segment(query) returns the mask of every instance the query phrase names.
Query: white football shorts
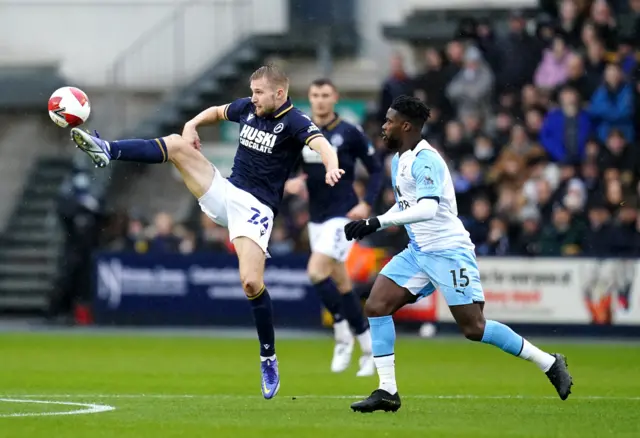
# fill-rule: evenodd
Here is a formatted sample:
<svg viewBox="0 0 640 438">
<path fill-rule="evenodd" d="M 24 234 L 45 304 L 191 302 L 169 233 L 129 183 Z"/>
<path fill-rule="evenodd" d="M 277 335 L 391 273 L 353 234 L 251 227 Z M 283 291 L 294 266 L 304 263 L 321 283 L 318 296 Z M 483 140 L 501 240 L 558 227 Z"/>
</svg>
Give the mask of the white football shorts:
<svg viewBox="0 0 640 438">
<path fill-rule="evenodd" d="M 350 220 L 343 217 L 332 218 L 322 223 L 317 223 L 309 222 L 308 227 L 309 240 L 312 253 L 321 253 L 341 262 L 345 261 L 353 244 L 353 241 L 348 241 L 345 236 L 344 227 Z"/>
<path fill-rule="evenodd" d="M 215 173 L 210 189 L 197 200 L 203 212 L 217 224 L 226 227 L 229 231 L 230 241 L 238 237 L 248 237 L 259 245 L 264 252 L 268 254 L 267 249 L 273 225 L 274 215 L 271 209 L 249 193 L 236 187 L 221 175 L 218 169 L 214 166 Z"/>
</svg>

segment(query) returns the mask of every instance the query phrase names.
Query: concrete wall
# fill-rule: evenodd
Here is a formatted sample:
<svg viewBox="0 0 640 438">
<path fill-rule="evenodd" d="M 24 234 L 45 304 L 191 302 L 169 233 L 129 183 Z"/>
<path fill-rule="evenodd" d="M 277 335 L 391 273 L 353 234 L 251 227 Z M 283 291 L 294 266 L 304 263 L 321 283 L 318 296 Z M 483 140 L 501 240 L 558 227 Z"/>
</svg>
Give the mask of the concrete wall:
<svg viewBox="0 0 640 438">
<path fill-rule="evenodd" d="M 254 33 L 272 33 L 286 30 L 288 23 L 286 0 L 0 0 L 0 64 L 24 64 L 57 61 L 71 82 L 80 86 L 95 87 L 109 86 L 115 79 L 127 87 L 141 89 L 166 89 L 197 74 L 215 58 L 231 48 L 238 39 Z"/>
</svg>

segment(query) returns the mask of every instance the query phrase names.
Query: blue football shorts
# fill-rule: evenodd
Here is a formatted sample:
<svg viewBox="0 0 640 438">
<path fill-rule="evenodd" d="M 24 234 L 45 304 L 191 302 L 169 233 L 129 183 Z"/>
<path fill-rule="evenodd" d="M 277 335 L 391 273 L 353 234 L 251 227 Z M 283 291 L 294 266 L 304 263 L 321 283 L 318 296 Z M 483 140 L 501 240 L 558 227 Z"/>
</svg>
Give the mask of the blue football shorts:
<svg viewBox="0 0 640 438">
<path fill-rule="evenodd" d="M 444 297 L 449 306 L 461 305 L 485 301 L 475 254 L 472 250 L 463 248 L 428 252 L 421 252 L 410 245 L 390 260 L 380 273 L 400 286 L 409 290 L 418 300 L 430 295 L 437 289 Z"/>
</svg>

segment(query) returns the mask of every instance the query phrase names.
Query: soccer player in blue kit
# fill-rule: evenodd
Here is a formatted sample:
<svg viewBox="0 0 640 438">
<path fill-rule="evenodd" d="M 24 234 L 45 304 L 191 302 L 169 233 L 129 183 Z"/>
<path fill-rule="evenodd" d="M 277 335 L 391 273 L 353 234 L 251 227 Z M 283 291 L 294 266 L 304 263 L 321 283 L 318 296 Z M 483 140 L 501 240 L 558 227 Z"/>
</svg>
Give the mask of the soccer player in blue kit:
<svg viewBox="0 0 640 438">
<path fill-rule="evenodd" d="M 293 106 L 288 96 L 289 80 L 277 66 L 269 65 L 257 69 L 250 78 L 251 97 L 239 99 L 225 105 L 210 107 L 185 124 L 182 134 L 147 140 L 138 139 L 107 142 L 80 129 L 71 129 L 72 138 L 76 145 L 90 156 L 97 166 L 104 167 L 112 160 L 157 163 L 171 162 L 179 171 L 189 191 L 197 198 L 202 209 L 214 222 L 227 228 L 239 260 L 239 270 L 242 286 L 251 306 L 260 344 L 261 372 L 261 389 L 265 399 L 272 399 L 280 389 L 280 380 L 276 352 L 271 300 L 264 282 L 265 259 L 274 218 L 283 195 L 284 186 L 305 144 L 321 155 L 326 172 L 324 182 L 333 187 L 345 172 L 338 167 L 337 154 L 310 118 Z M 236 153 L 231 176 L 225 180 L 214 165 L 208 161 L 200 151 L 200 140 L 196 128 L 222 120 L 234 121 L 240 125 L 239 147 Z"/>
<path fill-rule="evenodd" d="M 485 319 L 483 312 L 485 301 L 473 245 L 466 230 L 458 217 L 454 187 L 446 163 L 437 151 L 421 138 L 421 131 L 430 114 L 429 110 L 419 99 L 400 95 L 387 111 L 383 132 L 383 138 L 388 148 L 397 151 L 392 160 L 392 183 L 397 203 L 387 212 L 380 216 L 351 222 L 345 226 L 346 239 L 359 239 L 386 227 L 404 225 L 410 238 L 409 246 L 393 258 L 378 275 L 365 306 L 365 311 L 370 323 L 374 358 L 379 378 L 379 387 L 368 397 L 351 405 L 352 410 L 359 412 L 396 411 L 402 406 L 395 379 L 395 329 L 392 315 L 403 306 L 431 294 L 437 289 L 442 293 L 456 322 L 467 339 L 493 345 L 512 355 L 535 363 L 547 376 L 563 401 L 569 396 L 573 382 L 564 355 L 544 352 L 500 322 Z"/>
<path fill-rule="evenodd" d="M 324 169 L 320 155 L 306 145 L 302 152 L 302 175 L 289 180 L 285 186 L 285 193 L 299 193 L 306 186 L 308 191 L 310 220 L 308 227 L 311 254 L 308 264 L 308 275 L 324 306 L 333 315 L 335 344 L 331 370 L 337 373 L 342 372 L 349 366 L 354 346 L 354 335 L 358 340 L 362 354 L 356 376 L 369 376 L 375 374 L 375 366 L 371 351 L 371 338 L 369 328 L 359 298 L 352 290 L 352 284 L 344 262 L 353 243 L 347 240 L 344 233 L 344 226 L 351 220 L 367 218 L 371 213 L 371 207 L 377 199 L 382 183 L 382 167 L 373 147 L 360 128 L 342 119 L 334 110 L 339 96 L 335 86 L 329 79 L 318 79 L 311 83 L 308 93 L 312 119 L 337 152 L 341 168 L 346 171 L 343 177 L 333 188 L 324 184 Z M 364 200 L 359 200 L 354 190 L 355 168 L 357 159 L 363 163 L 369 174 L 369 180 Z"/>
</svg>

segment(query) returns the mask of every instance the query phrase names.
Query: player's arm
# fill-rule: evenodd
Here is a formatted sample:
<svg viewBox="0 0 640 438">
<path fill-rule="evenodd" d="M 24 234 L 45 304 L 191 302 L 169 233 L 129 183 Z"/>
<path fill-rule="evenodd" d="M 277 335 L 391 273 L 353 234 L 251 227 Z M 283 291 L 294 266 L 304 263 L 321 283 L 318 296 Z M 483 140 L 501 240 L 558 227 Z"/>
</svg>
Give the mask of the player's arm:
<svg viewBox="0 0 640 438">
<path fill-rule="evenodd" d="M 308 146 L 319 154 L 327 172 L 325 181 L 328 185 L 334 186 L 345 172 L 339 166 L 337 154 L 330 144 L 322 134 L 317 126 L 313 123 L 309 117 L 300 113 L 295 113 L 290 119 L 294 137 L 302 143 Z"/>
<path fill-rule="evenodd" d="M 412 166 L 412 175 L 416 182 L 416 204 L 403 210 L 391 208 L 387 213 L 380 216 L 350 223 L 345 226 L 345 233 L 348 240 L 363 238 L 367 235 L 387 227 L 397 225 L 405 225 L 430 220 L 435 217 L 442 194 L 445 171 L 441 162 L 432 158 L 430 151 L 420 152 Z"/>
<path fill-rule="evenodd" d="M 186 123 L 194 126 L 195 127 L 217 123 L 218 121 L 225 120 L 225 113 L 229 105 L 229 104 L 218 106 L 213 106 L 208 108 L 201 112 L 192 119 Z"/>
<path fill-rule="evenodd" d="M 339 165 L 337 153 L 324 136 L 320 135 L 311 139 L 308 144 L 311 149 L 315 151 L 320 155 L 326 170 L 326 183 L 332 186 L 336 184 L 344 173 L 344 170 L 339 169 Z"/>
<path fill-rule="evenodd" d="M 436 214 L 439 202 L 439 201 L 433 198 L 421 198 L 417 204 L 404 210 L 391 211 L 377 217 L 380 224 L 378 228 L 382 229 L 396 225 L 405 225 L 433 219 Z"/>
<path fill-rule="evenodd" d="M 367 170 L 369 177 L 365 193 L 364 199 L 347 214 L 348 219 L 363 219 L 369 216 L 371 212 L 371 208 L 375 203 L 378 198 L 383 182 L 383 169 L 379 157 L 375 154 L 375 149 L 363 132 L 358 129 L 355 134 L 352 147 L 354 151 L 354 155 L 359 158 Z"/>
<path fill-rule="evenodd" d="M 240 116 L 250 102 L 250 98 L 242 98 L 228 104 L 217 106 L 213 106 L 206 109 L 187 122 L 186 122 L 181 136 L 198 149 L 200 148 L 200 140 L 196 129 L 201 126 L 213 124 L 225 120 L 237 122 L 239 121 Z"/>
<path fill-rule="evenodd" d="M 239 118 L 249 104 L 250 102 L 250 98 L 241 98 L 230 103 L 218 106 L 213 106 L 204 110 L 186 123 L 195 127 L 208 125 L 216 123 L 220 121 L 225 121 L 239 122 Z"/>
<path fill-rule="evenodd" d="M 416 197 L 417 203 L 410 207 L 401 211 L 391 212 L 386 213 L 378 217 L 381 229 L 394 225 L 405 225 L 423 221 L 431 220 L 435 217 L 439 203 L 443 193 L 443 185 L 446 170 L 440 160 L 435 159 L 431 151 L 423 151 L 418 154 L 412 166 L 411 173 L 416 183 Z"/>
<path fill-rule="evenodd" d="M 345 225 L 345 232 L 347 240 L 360 239 L 379 230 L 392 226 L 406 225 L 433 219 L 435 216 L 438 208 L 439 200 L 435 198 L 430 197 L 420 199 L 417 204 L 406 209 L 402 210 L 396 205 L 384 214 L 376 217 L 351 222 Z"/>
</svg>

